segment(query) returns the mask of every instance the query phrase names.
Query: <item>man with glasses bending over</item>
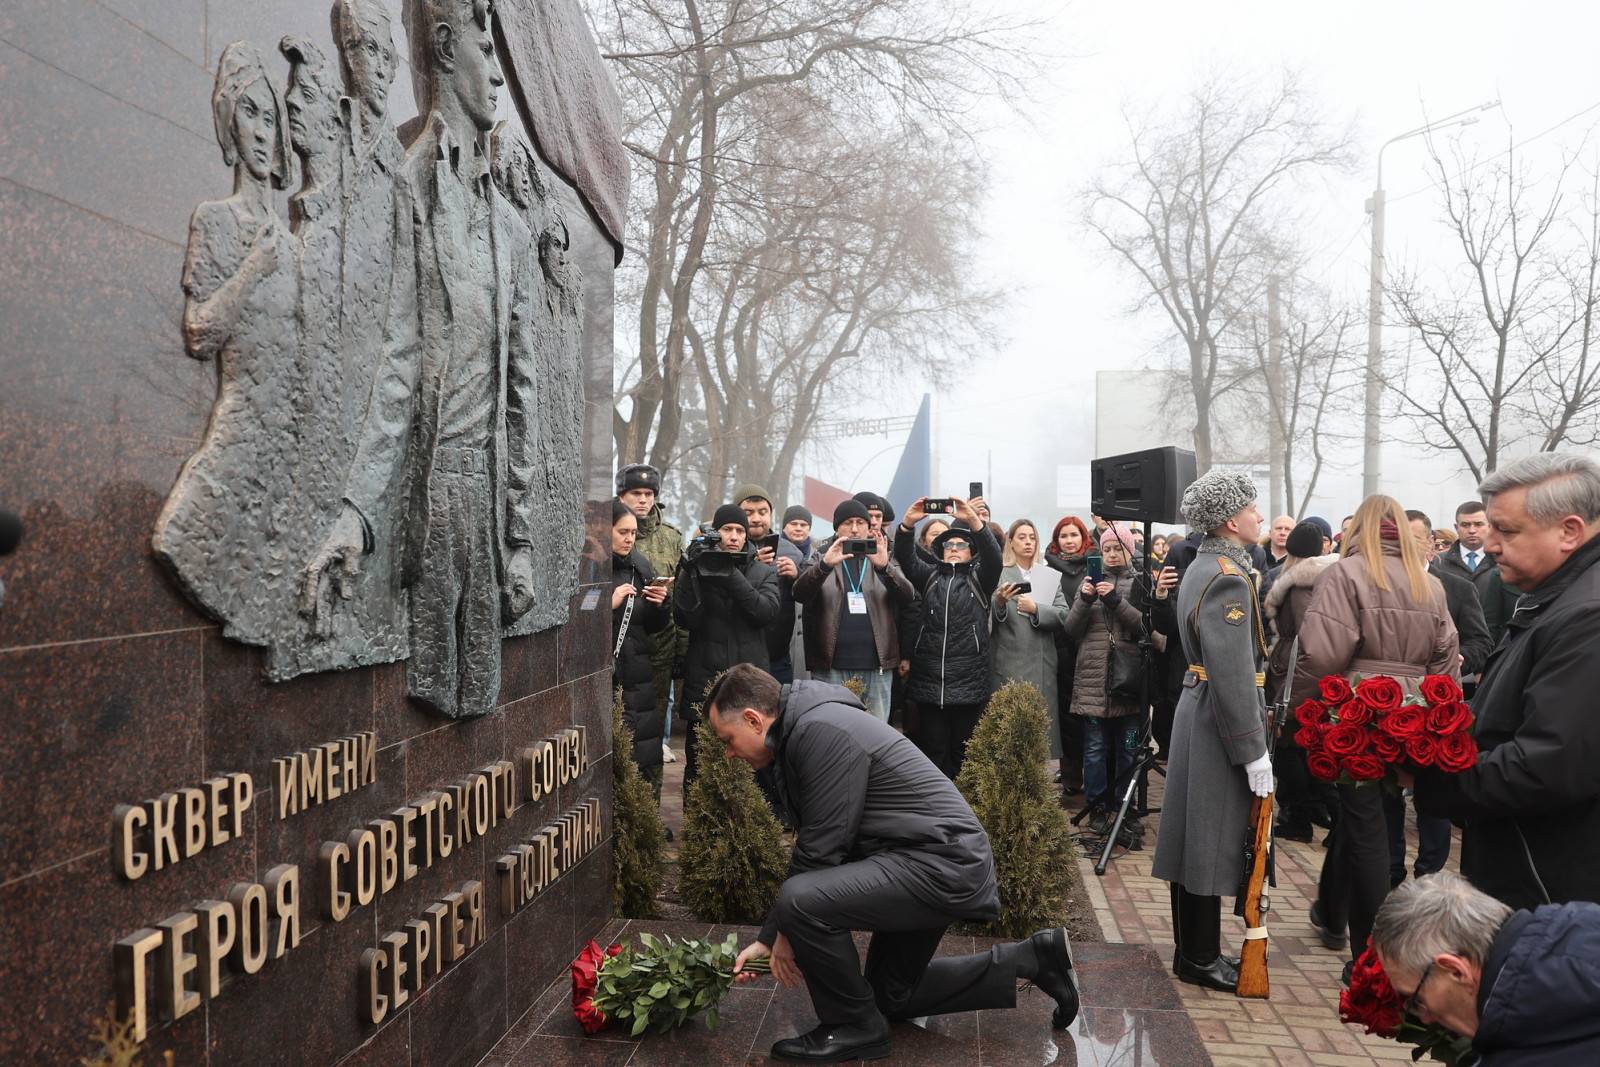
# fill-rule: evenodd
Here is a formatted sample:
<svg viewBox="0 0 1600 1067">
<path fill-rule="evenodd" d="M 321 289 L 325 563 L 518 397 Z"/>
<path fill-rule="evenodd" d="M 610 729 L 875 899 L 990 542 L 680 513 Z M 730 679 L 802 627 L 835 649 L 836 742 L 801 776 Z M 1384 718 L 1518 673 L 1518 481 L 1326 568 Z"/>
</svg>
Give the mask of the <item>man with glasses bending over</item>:
<svg viewBox="0 0 1600 1067">
<path fill-rule="evenodd" d="M 1406 883 L 1391 893 L 1377 913 L 1370 942 L 1407 1014 L 1470 1039 L 1483 1067 L 1556 1067 L 1600 1063 L 1600 905 L 1578 901 L 1517 912 L 1453 874 L 1442 872 Z"/>
</svg>

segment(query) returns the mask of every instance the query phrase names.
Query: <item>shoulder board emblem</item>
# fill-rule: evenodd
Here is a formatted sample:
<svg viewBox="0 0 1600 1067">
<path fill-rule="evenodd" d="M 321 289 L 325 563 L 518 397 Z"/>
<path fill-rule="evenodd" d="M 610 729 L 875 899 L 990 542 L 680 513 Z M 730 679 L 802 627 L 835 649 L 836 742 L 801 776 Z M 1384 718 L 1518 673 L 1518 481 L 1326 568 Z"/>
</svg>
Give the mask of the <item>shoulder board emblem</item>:
<svg viewBox="0 0 1600 1067">
<path fill-rule="evenodd" d="M 1238 602 L 1226 604 L 1225 613 L 1225 620 L 1228 624 L 1237 626 L 1242 624 L 1247 615 L 1244 605 Z"/>
<path fill-rule="evenodd" d="M 1220 573 L 1238 576 L 1242 576 L 1242 573 L 1236 564 L 1231 560 L 1224 556 L 1218 556 L 1218 562 Z"/>
</svg>

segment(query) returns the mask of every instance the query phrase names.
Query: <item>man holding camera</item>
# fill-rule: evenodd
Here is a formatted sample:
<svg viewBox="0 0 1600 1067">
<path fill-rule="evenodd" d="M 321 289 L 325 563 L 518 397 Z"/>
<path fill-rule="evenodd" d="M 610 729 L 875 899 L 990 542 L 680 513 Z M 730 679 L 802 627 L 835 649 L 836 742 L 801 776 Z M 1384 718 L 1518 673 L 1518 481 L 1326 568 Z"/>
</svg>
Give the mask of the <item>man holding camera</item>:
<svg viewBox="0 0 1600 1067">
<path fill-rule="evenodd" d="M 808 670 L 816 680 L 842 685 L 852 676 L 864 685 L 863 699 L 869 712 L 886 721 L 889 717 L 893 675 L 900 661 L 897 618 L 900 608 L 911 601 L 915 592 L 898 564 L 890 559 L 888 543 L 881 530 L 872 531 L 867 507 L 853 498 L 839 503 L 832 518 L 836 536 L 819 547 L 820 555 L 809 564 L 794 583 L 794 599 L 802 605 Z"/>
<path fill-rule="evenodd" d="M 776 569 L 780 598 L 778 614 L 767 629 L 769 672 L 783 684 L 790 684 L 795 678 L 790 652 L 796 613 L 793 585 L 806 560 L 797 548 L 786 538 L 773 530 L 773 506 L 770 494 L 759 485 L 749 484 L 736 488 L 734 498 L 745 514 L 748 524 L 748 541 L 753 547 L 757 561 Z"/>
<path fill-rule="evenodd" d="M 778 614 L 780 598 L 776 568 L 757 561 L 754 548 L 748 542 L 748 520 L 743 509 L 732 503 L 719 506 L 713 517 L 690 542 L 685 550 L 674 594 L 675 620 L 689 633 L 685 664 L 686 748 L 685 793 L 697 774 L 696 722 L 708 685 L 722 671 L 742 661 L 764 668 L 769 664 L 767 629 Z"/>
</svg>

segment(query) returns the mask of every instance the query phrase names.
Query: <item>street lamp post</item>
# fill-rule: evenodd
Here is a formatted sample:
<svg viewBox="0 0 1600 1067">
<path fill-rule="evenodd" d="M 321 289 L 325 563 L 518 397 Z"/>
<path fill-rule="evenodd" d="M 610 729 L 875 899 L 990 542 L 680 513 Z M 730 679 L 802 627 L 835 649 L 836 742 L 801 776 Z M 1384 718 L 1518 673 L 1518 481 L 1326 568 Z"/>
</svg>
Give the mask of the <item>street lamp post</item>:
<svg viewBox="0 0 1600 1067">
<path fill-rule="evenodd" d="M 1368 345 L 1365 384 L 1365 407 L 1363 469 L 1363 498 L 1378 493 L 1381 474 L 1381 433 L 1380 416 L 1382 392 L 1382 310 L 1384 290 L 1384 250 L 1385 200 L 1382 177 L 1383 152 L 1391 144 L 1445 128 L 1470 125 L 1478 122 L 1478 113 L 1500 106 L 1498 100 L 1467 109 L 1392 137 L 1381 146 L 1378 155 L 1375 189 L 1366 206 L 1372 220 L 1369 302 Z"/>
</svg>

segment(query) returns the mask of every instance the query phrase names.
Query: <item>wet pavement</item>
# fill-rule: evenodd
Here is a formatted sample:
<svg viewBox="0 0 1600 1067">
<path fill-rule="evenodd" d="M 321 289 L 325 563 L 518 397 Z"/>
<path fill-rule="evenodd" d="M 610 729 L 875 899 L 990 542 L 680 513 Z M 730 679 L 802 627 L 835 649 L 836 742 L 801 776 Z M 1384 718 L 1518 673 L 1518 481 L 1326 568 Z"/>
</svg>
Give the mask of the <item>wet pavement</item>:
<svg viewBox="0 0 1600 1067">
<path fill-rule="evenodd" d="M 1014 1009 L 971 1012 L 894 1025 L 891 1057 L 879 1063 L 947 1067 L 1059 1065 L 1063 1067 L 1186 1067 L 1213 1063 L 1155 949 L 1149 945 L 1083 944 L 1074 946 L 1083 1006 L 1078 1019 L 1065 1032 L 1051 1029 L 1052 999 L 1037 991 L 1023 988 Z M 767 1055 L 774 1041 L 811 1029 L 817 1023 L 805 989 L 786 989 L 769 977 L 730 990 L 720 1006 L 720 1024 L 714 1033 L 698 1018 L 674 1033 L 632 1039 L 619 1030 L 586 1037 L 570 1013 L 570 982 L 564 978 L 554 983 L 484 1061 L 483 1065 L 584 1065 L 588 1067 L 679 1067 L 778 1063 Z M 753 928 L 711 926 L 701 923 L 616 922 L 605 928 L 603 943 L 636 936 L 641 931 L 685 937 L 724 937 L 732 929 L 746 942 L 756 933 Z M 951 935 L 940 945 L 943 953 L 960 954 L 987 949 L 992 940 Z"/>
</svg>

